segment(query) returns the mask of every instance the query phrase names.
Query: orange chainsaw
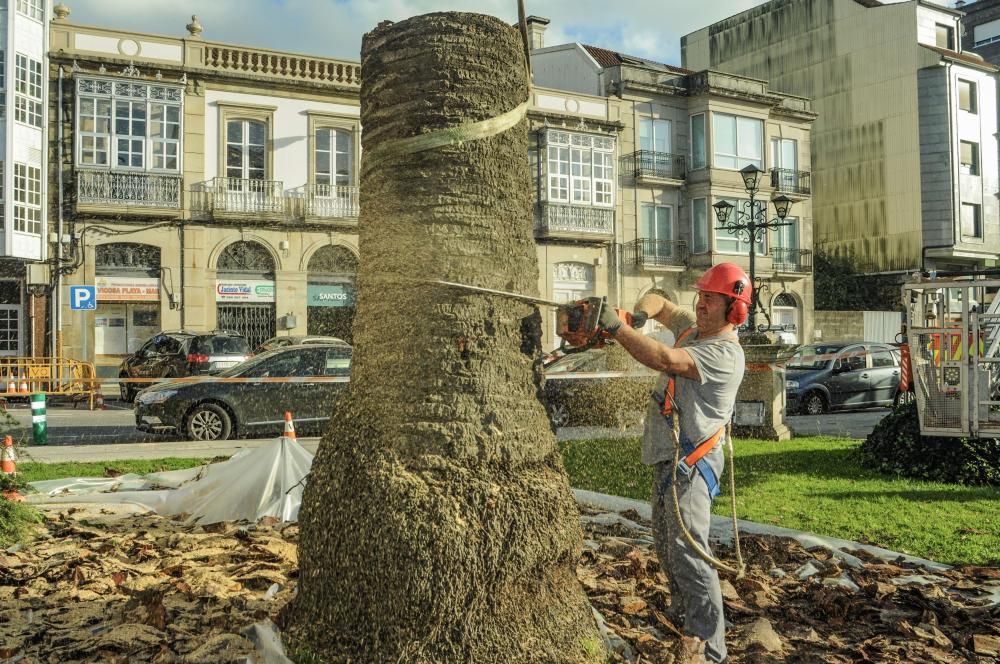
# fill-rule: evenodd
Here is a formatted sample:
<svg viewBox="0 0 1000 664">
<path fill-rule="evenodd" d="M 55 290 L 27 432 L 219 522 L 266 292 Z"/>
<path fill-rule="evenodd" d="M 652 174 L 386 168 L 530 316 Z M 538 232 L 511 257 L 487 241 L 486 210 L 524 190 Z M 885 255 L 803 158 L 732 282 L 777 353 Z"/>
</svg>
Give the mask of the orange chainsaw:
<svg viewBox="0 0 1000 664">
<path fill-rule="evenodd" d="M 500 296 L 535 305 L 550 306 L 556 308 L 556 332 L 561 340 L 559 351 L 568 354 L 594 348 L 600 348 L 610 336 L 600 325 L 601 314 L 607 306 L 606 297 L 591 297 L 571 302 L 558 302 L 532 296 L 457 283 L 437 280 L 431 283 L 478 293 Z M 621 309 L 614 309 L 619 319 L 625 324 L 635 328 L 643 327 L 647 320 L 647 315 L 643 312 L 631 312 Z"/>
</svg>

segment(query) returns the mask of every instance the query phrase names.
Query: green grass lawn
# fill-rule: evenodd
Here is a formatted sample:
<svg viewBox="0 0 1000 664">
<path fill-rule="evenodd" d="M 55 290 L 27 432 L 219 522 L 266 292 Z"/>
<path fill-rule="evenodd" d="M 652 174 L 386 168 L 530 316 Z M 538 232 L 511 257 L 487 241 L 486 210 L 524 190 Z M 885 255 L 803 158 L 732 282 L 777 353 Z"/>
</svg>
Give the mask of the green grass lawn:
<svg viewBox="0 0 1000 664">
<path fill-rule="evenodd" d="M 735 445 L 738 516 L 743 519 L 854 540 L 945 563 L 958 564 L 1000 564 L 1000 488 L 967 487 L 884 476 L 866 469 L 856 455 L 861 441 L 822 437 L 810 437 L 781 442 L 738 440 Z M 569 441 L 560 445 L 573 487 L 648 501 L 652 471 L 640 462 L 639 439 Z M 715 502 L 714 513 L 730 515 L 728 491 Z M 730 486 L 727 476 L 721 480 L 724 487 Z"/>
<path fill-rule="evenodd" d="M 864 542 L 949 564 L 1000 564 L 1000 488 L 968 487 L 888 477 L 867 470 L 856 457 L 860 441 L 810 436 L 780 443 L 750 440 L 736 442 L 737 509 L 739 518 Z M 640 462 L 638 439 L 569 441 L 560 445 L 573 487 L 648 501 L 651 471 Z M 144 473 L 195 466 L 205 460 L 172 458 L 155 460 L 55 464 L 21 463 L 17 468 L 25 481 L 75 476 L 102 476 L 112 472 Z M 715 512 L 729 515 L 729 498 L 725 495 L 716 501 Z"/>
</svg>

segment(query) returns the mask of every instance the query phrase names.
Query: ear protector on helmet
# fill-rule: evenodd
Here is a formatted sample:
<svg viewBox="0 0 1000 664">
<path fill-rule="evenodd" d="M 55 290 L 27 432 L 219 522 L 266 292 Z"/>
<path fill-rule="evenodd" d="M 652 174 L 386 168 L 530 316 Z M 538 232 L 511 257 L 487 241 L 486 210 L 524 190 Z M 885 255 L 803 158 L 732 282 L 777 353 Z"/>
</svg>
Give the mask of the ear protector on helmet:
<svg viewBox="0 0 1000 664">
<path fill-rule="evenodd" d="M 748 317 L 749 309 L 748 305 L 743 300 L 734 300 L 730 305 L 727 311 L 727 322 L 737 326 L 742 325 Z"/>
<path fill-rule="evenodd" d="M 727 310 L 727 322 L 737 326 L 742 325 L 748 317 L 749 309 L 748 303 L 741 299 L 734 299 L 729 306 Z M 734 294 L 740 296 L 745 288 L 743 280 L 739 280 L 734 283 L 732 290 Z"/>
</svg>

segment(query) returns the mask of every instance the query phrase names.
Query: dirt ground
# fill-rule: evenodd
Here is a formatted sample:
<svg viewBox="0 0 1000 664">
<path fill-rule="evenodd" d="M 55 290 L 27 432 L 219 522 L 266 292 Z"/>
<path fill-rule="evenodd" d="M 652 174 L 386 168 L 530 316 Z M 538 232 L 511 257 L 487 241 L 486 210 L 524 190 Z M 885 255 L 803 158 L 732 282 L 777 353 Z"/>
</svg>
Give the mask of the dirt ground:
<svg viewBox="0 0 1000 664">
<path fill-rule="evenodd" d="M 153 515 L 121 515 L 107 507 L 51 512 L 38 541 L 0 552 L 0 660 L 15 662 L 151 662 L 223 663 L 240 661 L 255 651 L 250 626 L 274 616 L 295 592 L 298 525 L 264 520 L 256 524 L 226 523 L 203 527 Z M 791 540 L 756 536 L 744 538 L 744 555 L 750 569 L 744 579 L 723 581 L 731 662 L 997 662 L 1000 645 L 1000 607 L 987 605 L 980 588 L 1000 582 L 1000 568 L 968 567 L 933 573 L 855 553 L 866 562 L 861 568 L 846 568 L 824 548 L 806 549 Z M 592 603 L 604 618 L 617 662 L 665 663 L 679 633 L 665 616 L 670 591 L 652 551 L 650 530 L 634 513 L 604 514 L 584 511 L 585 542 L 577 573 Z M 731 561 L 732 551 L 722 551 L 722 557 Z"/>
</svg>

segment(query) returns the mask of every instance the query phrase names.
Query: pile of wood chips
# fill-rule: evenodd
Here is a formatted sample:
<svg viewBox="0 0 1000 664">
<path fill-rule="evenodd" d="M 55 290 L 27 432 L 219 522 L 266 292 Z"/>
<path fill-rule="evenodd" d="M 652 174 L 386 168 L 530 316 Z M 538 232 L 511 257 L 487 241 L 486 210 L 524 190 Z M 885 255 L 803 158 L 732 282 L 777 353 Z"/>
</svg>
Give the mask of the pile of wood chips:
<svg viewBox="0 0 1000 664">
<path fill-rule="evenodd" d="M 227 523 L 201 527 L 154 515 L 125 515 L 99 506 L 50 512 L 41 538 L 29 545 L 0 552 L 0 659 L 21 662 L 167 662 L 214 663 L 242 661 L 256 651 L 250 626 L 270 618 L 292 597 L 297 569 L 297 525 L 266 519 L 256 524 Z M 855 553 L 866 562 L 859 568 L 845 567 L 825 549 L 806 549 L 792 540 L 754 536 L 743 539 L 748 572 L 744 579 L 723 582 L 729 630 L 730 662 L 996 662 L 1000 648 L 1000 608 L 981 598 L 983 587 L 1000 583 L 1000 568 L 968 567 L 933 573 Z M 665 616 L 670 592 L 653 553 L 649 528 L 635 514 L 601 515 L 584 509 L 586 540 L 577 573 L 593 604 L 604 618 L 616 662 L 665 662 L 679 631 Z"/>
</svg>

